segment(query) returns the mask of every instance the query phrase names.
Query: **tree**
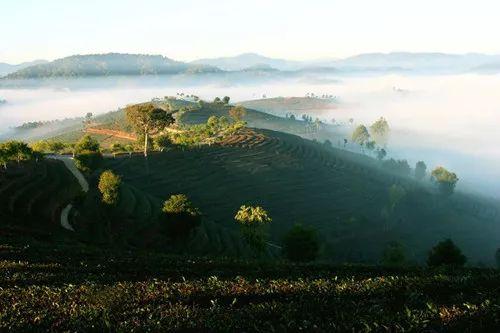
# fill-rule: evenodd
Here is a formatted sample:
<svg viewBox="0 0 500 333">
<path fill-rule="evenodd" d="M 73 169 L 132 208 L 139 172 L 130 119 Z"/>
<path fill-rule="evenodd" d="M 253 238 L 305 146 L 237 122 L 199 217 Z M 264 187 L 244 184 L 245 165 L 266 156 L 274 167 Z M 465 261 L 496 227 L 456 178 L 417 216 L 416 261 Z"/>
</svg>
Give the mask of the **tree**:
<svg viewBox="0 0 500 333">
<path fill-rule="evenodd" d="M 402 186 L 397 184 L 393 184 L 389 189 L 389 206 L 391 213 L 395 209 L 404 198 L 406 195 L 406 191 Z"/>
<path fill-rule="evenodd" d="M 85 116 L 84 123 L 87 127 L 88 126 L 92 123 L 93 114 L 91 112 L 87 112 Z"/>
<path fill-rule="evenodd" d="M 114 158 L 115 156 L 116 158 L 116 154 L 120 153 L 125 151 L 125 147 L 122 144 L 118 143 L 113 143 L 110 148 Z"/>
<path fill-rule="evenodd" d="M 118 201 L 119 197 L 119 191 L 121 183 L 121 178 L 110 170 L 106 170 L 101 174 L 99 179 L 98 188 L 102 196 L 102 202 L 108 205 L 116 205 Z"/>
<path fill-rule="evenodd" d="M 367 141 L 365 144 L 366 148 L 371 152 L 375 149 L 375 141 Z"/>
<path fill-rule="evenodd" d="M 446 196 L 453 194 L 456 184 L 459 180 L 456 174 L 449 171 L 443 167 L 438 167 L 433 170 L 431 174 L 432 180 L 436 182 L 441 193 Z"/>
<path fill-rule="evenodd" d="M 133 152 L 134 152 L 134 148 L 133 145 L 129 144 L 124 147 L 126 151 L 129 155 L 129 159 L 131 157 Z"/>
<path fill-rule="evenodd" d="M 262 252 L 265 248 L 266 242 L 266 237 L 265 226 L 272 221 L 267 212 L 261 206 L 250 206 L 242 205 L 234 217 L 236 221 L 240 226 L 240 229 L 245 240 L 252 248 L 258 252 Z"/>
<path fill-rule="evenodd" d="M 367 129 L 364 125 L 360 125 L 353 131 L 352 136 L 352 141 L 360 145 L 362 145 L 370 139 L 370 137 L 369 133 Z"/>
<path fill-rule="evenodd" d="M 232 107 L 229 111 L 229 113 L 230 117 L 234 119 L 234 121 L 239 121 L 245 117 L 246 113 L 246 111 L 244 107 L 240 105 L 236 105 L 238 106 Z"/>
<path fill-rule="evenodd" d="M 100 151 L 100 146 L 99 142 L 88 135 L 86 135 L 80 139 L 80 141 L 74 146 L 74 158 L 75 164 L 77 168 L 84 172 L 88 172 L 94 169 L 98 166 L 102 159 L 102 155 Z"/>
<path fill-rule="evenodd" d="M 5 156 L 9 160 L 15 160 L 18 164 L 22 161 L 31 159 L 33 156 L 33 150 L 25 142 L 17 141 L 8 141 L 3 144 L 3 148 Z M 4 168 L 6 165 L 4 163 Z"/>
<path fill-rule="evenodd" d="M 299 224 L 295 224 L 286 234 L 283 241 L 283 252 L 287 259 L 296 262 L 308 262 L 316 259 L 319 251 L 319 244 L 315 230 L 311 228 L 305 227 Z"/>
<path fill-rule="evenodd" d="M 0 144 L 0 164 L 4 167 L 2 168 L 7 169 L 8 162 L 10 161 L 10 156 L 8 151 L 5 146 L 5 144 Z"/>
<path fill-rule="evenodd" d="M 370 129 L 371 135 L 374 139 L 376 143 L 382 146 L 386 146 L 388 139 L 390 129 L 388 123 L 385 118 L 381 117 L 375 122 L 370 126 Z"/>
<path fill-rule="evenodd" d="M 415 170 L 415 178 L 419 181 L 420 181 L 425 178 L 427 166 L 426 165 L 423 161 L 420 161 L 416 163 Z"/>
<path fill-rule="evenodd" d="M 215 97 L 214 102 L 214 103 L 219 104 L 222 102 L 220 98 L 219 97 Z"/>
<path fill-rule="evenodd" d="M 381 161 L 386 157 L 387 153 L 385 149 L 383 148 L 377 150 L 377 159 L 379 159 Z"/>
<path fill-rule="evenodd" d="M 500 248 L 498 249 L 497 250 L 495 254 L 495 257 L 498 270 L 499 268 L 500 270 Z"/>
<path fill-rule="evenodd" d="M 84 135 L 77 143 L 75 146 L 75 152 L 78 153 L 85 151 L 95 152 L 99 152 L 100 150 L 100 145 L 98 141 L 90 136 L 91 135 Z"/>
<path fill-rule="evenodd" d="M 137 134 L 144 136 L 144 156 L 147 157 L 149 136 L 154 134 L 173 124 L 175 121 L 172 114 L 160 108 L 155 107 L 152 103 L 147 103 L 145 104 L 140 104 L 128 106 L 125 110 L 127 120 L 133 127 Z"/>
<path fill-rule="evenodd" d="M 404 249 L 401 243 L 397 242 L 390 242 L 386 247 L 383 252 L 382 257 L 382 265 L 389 267 L 399 267 L 403 266 L 406 262 L 406 258 Z"/>
<path fill-rule="evenodd" d="M 230 98 L 229 96 L 224 96 L 222 100 L 223 104 L 227 104 L 225 105 L 229 104 Z"/>
<path fill-rule="evenodd" d="M 459 267 L 464 265 L 467 259 L 462 253 L 460 249 L 455 245 L 451 239 L 447 239 L 440 242 L 430 251 L 427 262 L 428 266 L 432 267 L 443 266 L 457 266 Z"/>
<path fill-rule="evenodd" d="M 165 149 L 166 148 L 172 144 L 172 143 L 169 136 L 167 135 L 160 135 L 156 137 L 155 137 L 153 141 L 154 147 L 155 149 L 161 151 L 162 153 Z"/>
<path fill-rule="evenodd" d="M 187 237 L 193 228 L 194 229 L 200 222 L 201 214 L 198 208 L 195 207 L 186 195 L 182 194 L 171 195 L 164 203 L 162 211 L 164 213 L 167 220 L 167 230 L 172 237 L 176 239 L 183 239 Z"/>
<path fill-rule="evenodd" d="M 383 163 L 383 167 L 388 170 L 400 175 L 405 176 L 406 176 L 410 175 L 411 169 L 407 161 L 405 160 L 395 160 L 391 158 L 392 159 L 386 160 Z"/>
</svg>

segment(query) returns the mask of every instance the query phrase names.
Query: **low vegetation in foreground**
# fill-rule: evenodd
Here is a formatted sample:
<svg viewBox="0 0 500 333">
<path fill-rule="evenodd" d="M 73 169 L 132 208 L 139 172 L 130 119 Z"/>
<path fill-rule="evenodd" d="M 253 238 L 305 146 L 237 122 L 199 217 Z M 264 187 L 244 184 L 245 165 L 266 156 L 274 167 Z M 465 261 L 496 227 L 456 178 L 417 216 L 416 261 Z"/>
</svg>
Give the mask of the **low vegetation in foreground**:
<svg viewBox="0 0 500 333">
<path fill-rule="evenodd" d="M 44 245 L 39 242 L 11 242 L 8 235 L 2 234 L 0 252 L 0 266 L 2 273 L 0 280 L 0 329 L 12 331 L 117 331 L 121 332 L 166 331 L 258 332 L 281 331 L 310 331 L 317 332 L 348 331 L 365 332 L 378 331 L 479 332 L 494 331 L 500 326 L 500 271 L 484 269 L 439 269 L 431 270 L 418 268 L 398 269 L 363 266 L 343 266 L 291 264 L 284 262 L 269 262 L 171 256 L 152 253 L 114 251 L 59 244 Z"/>
</svg>

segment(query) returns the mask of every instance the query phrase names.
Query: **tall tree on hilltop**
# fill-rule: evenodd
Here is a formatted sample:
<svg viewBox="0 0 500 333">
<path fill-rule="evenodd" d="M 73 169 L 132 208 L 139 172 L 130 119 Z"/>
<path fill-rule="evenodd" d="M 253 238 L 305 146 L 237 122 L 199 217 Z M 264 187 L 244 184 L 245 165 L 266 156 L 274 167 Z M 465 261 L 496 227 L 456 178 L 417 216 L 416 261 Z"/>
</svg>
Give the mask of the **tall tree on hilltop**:
<svg viewBox="0 0 500 333">
<path fill-rule="evenodd" d="M 128 106 L 125 110 L 128 122 L 132 125 L 137 134 L 144 136 L 144 156 L 147 157 L 148 145 L 149 136 L 159 132 L 174 123 L 175 121 L 171 113 L 157 107 L 150 103 L 145 104 L 140 104 Z"/>
</svg>

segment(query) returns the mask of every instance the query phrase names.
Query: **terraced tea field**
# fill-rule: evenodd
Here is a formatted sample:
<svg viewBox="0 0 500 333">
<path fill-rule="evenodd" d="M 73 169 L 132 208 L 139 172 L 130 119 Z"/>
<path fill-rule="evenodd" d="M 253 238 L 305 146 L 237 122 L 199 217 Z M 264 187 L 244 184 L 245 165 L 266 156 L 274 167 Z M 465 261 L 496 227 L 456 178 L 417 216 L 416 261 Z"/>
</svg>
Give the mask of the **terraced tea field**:
<svg viewBox="0 0 500 333">
<path fill-rule="evenodd" d="M 9 221 L 16 225 L 28 226 L 44 230 L 60 230 L 60 212 L 63 207 L 74 199 L 80 192 L 80 187 L 73 175 L 67 169 L 62 162 L 48 159 L 37 162 L 24 163 L 21 167 L 14 166 L 0 173 L 0 211 L 3 216 L 2 220 Z"/>
<path fill-rule="evenodd" d="M 436 196 L 431 189 L 417 184 L 412 180 L 391 175 L 384 172 L 374 160 L 367 157 L 331 148 L 294 136 L 277 132 L 248 130 L 217 145 L 186 149 L 174 149 L 167 152 L 152 154 L 147 160 L 139 157 L 106 160 L 105 168 L 110 168 L 122 176 L 125 184 L 134 188 L 137 193 L 145 193 L 158 201 L 158 205 L 172 194 L 185 193 L 203 213 L 204 225 L 194 247 L 201 252 L 207 249 L 203 246 L 210 243 L 218 254 L 238 254 L 238 230 L 233 219 L 235 213 L 242 204 L 261 204 L 273 219 L 270 229 L 271 241 L 279 244 L 284 233 L 295 223 L 313 225 L 322 237 L 323 247 L 323 258 L 339 261 L 376 262 L 380 257 L 383 247 L 390 241 L 397 240 L 406 243 L 411 260 L 421 261 L 431 246 L 443 238 L 452 236 L 474 260 L 492 261 L 491 255 L 497 245 L 496 241 L 489 240 L 490 253 L 482 253 L 476 250 L 474 244 L 485 239 L 484 232 L 497 232 L 496 225 L 465 210 L 459 211 L 453 207 L 453 201 L 436 204 Z M 383 217 L 382 210 L 388 206 L 388 188 L 395 183 L 403 184 L 408 190 L 407 201 L 403 200 L 390 217 Z M 158 210 L 146 210 L 142 215 L 145 220 L 154 221 Z M 124 207 L 133 207 L 141 198 L 124 199 Z M 145 233 L 152 234 L 151 229 L 146 228 Z"/>
</svg>

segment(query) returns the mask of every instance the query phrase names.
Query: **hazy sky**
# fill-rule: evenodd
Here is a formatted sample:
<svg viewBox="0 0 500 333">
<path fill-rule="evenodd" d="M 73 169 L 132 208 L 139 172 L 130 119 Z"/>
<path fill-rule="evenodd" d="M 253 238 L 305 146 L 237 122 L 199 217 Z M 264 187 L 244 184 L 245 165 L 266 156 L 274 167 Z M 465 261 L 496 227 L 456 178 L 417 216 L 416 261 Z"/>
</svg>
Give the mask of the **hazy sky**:
<svg viewBox="0 0 500 333">
<path fill-rule="evenodd" d="M 500 29 L 500 1 L 494 0 L 315 0 L 304 1 L 284 0 L 252 0 L 246 1 L 202 0 L 115 0 L 0 0 L 0 62 L 16 63 L 40 58 L 51 59 L 74 54 L 117 52 L 160 54 L 180 60 L 192 60 L 197 58 L 234 55 L 245 52 L 256 52 L 269 56 L 296 59 L 309 59 L 331 57 L 341 57 L 367 52 L 412 51 L 437 51 L 455 53 L 475 52 L 500 53 L 499 33 Z"/>
</svg>

